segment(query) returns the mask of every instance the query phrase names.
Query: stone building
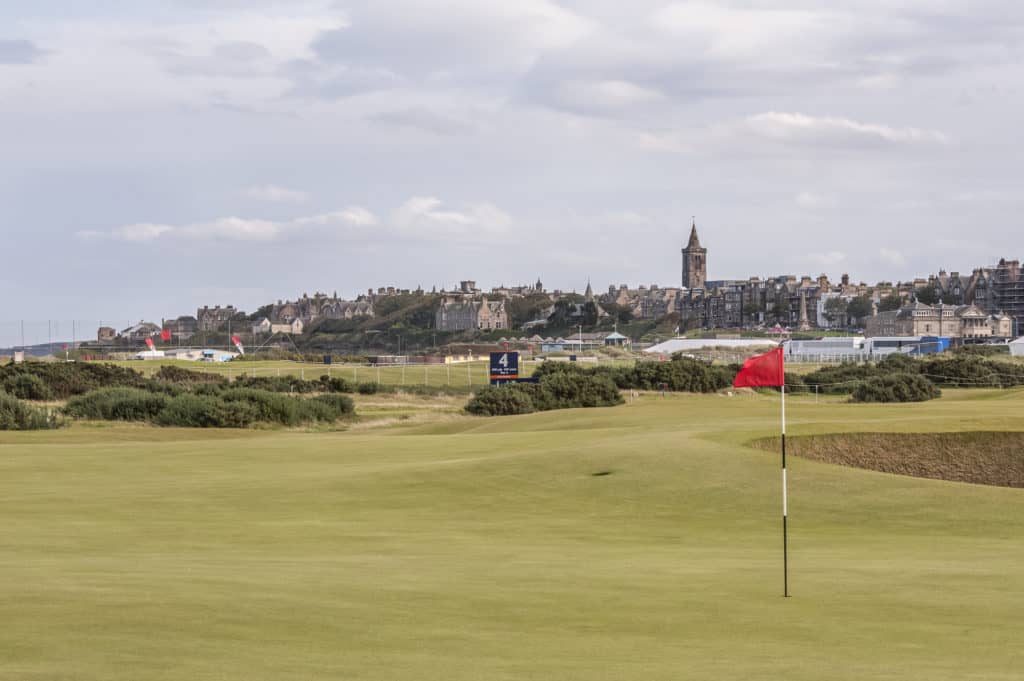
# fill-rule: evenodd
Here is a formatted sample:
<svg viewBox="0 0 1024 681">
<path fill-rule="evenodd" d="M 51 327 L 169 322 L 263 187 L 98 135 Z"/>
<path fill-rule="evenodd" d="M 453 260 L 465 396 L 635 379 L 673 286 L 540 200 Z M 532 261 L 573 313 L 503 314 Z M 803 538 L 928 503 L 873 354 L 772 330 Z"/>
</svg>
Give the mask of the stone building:
<svg viewBox="0 0 1024 681">
<path fill-rule="evenodd" d="M 707 249 L 701 246 L 694 221 L 692 225 L 688 243 L 686 247 L 682 249 L 682 287 L 688 289 L 704 289 L 707 276 Z"/>
<path fill-rule="evenodd" d="M 227 327 L 228 323 L 240 314 L 237 309 L 230 305 L 223 307 L 218 305 L 212 308 L 207 306 L 198 309 L 196 316 L 198 331 L 218 331 Z"/>
<path fill-rule="evenodd" d="M 279 301 L 270 309 L 269 321 L 274 325 L 291 325 L 294 320 L 301 320 L 305 326 L 318 319 L 348 319 L 374 317 L 374 310 L 372 302 L 365 300 L 350 301 L 339 298 L 336 292 L 331 296 L 318 292 L 311 297 L 304 293 L 302 297 L 295 301 Z M 289 333 L 299 333 L 293 330 Z"/>
<path fill-rule="evenodd" d="M 111 342 L 115 340 L 117 336 L 117 331 L 113 327 L 101 326 L 97 332 L 97 342 Z"/>
<path fill-rule="evenodd" d="M 198 329 L 198 321 L 195 317 L 189 316 L 181 316 L 173 320 L 164 320 L 162 328 L 171 332 L 172 337 L 180 341 L 186 341 L 192 338 L 196 333 Z"/>
<path fill-rule="evenodd" d="M 140 321 L 140 322 L 125 329 L 120 332 L 119 336 L 130 341 L 142 341 L 147 338 L 151 338 L 159 334 L 161 329 L 158 325 L 150 322 Z"/>
<path fill-rule="evenodd" d="M 939 304 L 932 306 L 916 302 L 897 310 L 877 313 L 866 320 L 865 333 L 866 337 L 895 336 L 936 336 L 962 339 L 966 341 L 976 341 L 998 336 L 1009 327 L 1008 318 L 994 317 L 988 315 L 975 305 L 955 305 Z"/>
<path fill-rule="evenodd" d="M 435 328 L 440 331 L 460 331 L 473 329 L 486 330 L 505 329 L 509 328 L 509 318 L 504 300 L 490 301 L 484 296 L 478 299 L 464 300 L 453 300 L 446 298 L 442 301 L 435 315 Z"/>
</svg>

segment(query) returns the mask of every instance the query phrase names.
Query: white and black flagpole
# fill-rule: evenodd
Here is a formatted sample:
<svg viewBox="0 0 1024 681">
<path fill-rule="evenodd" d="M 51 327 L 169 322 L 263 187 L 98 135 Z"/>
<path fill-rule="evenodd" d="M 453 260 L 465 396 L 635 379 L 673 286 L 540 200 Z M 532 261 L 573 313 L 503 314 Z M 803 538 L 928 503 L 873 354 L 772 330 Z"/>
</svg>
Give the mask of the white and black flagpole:
<svg viewBox="0 0 1024 681">
<path fill-rule="evenodd" d="M 784 587 L 784 597 L 789 597 L 788 588 L 788 555 L 787 532 L 787 490 L 786 467 L 786 423 L 785 400 L 785 387 L 784 382 L 781 387 L 782 423 L 781 448 L 782 464 L 782 513 L 783 547 Z"/>
</svg>

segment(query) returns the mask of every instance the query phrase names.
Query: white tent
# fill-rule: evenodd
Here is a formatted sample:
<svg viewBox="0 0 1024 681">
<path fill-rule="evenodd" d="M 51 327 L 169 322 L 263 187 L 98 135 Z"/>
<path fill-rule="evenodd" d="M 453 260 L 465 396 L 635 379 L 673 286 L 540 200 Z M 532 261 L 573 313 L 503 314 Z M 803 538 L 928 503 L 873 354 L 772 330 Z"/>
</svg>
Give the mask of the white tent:
<svg viewBox="0 0 1024 681">
<path fill-rule="evenodd" d="M 1016 340 L 1009 343 L 1009 347 L 1011 355 L 1017 357 L 1024 357 L 1024 336 Z"/>
</svg>

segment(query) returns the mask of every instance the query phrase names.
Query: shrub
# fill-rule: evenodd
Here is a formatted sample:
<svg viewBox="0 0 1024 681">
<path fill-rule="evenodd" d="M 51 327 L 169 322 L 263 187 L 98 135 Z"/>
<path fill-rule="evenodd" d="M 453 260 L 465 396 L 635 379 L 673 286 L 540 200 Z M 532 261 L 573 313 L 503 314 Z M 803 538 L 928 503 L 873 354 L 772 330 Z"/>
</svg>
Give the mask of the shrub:
<svg viewBox="0 0 1024 681">
<path fill-rule="evenodd" d="M 512 415 L 532 413 L 537 410 L 530 390 L 533 386 L 522 384 L 503 386 L 487 386 L 478 391 L 470 400 L 464 409 L 471 414 L 485 416 L 495 416 Z"/>
<path fill-rule="evenodd" d="M 98 363 L 28 362 L 20 364 L 11 364 L 0 367 L 0 384 L 6 385 L 7 381 L 25 375 L 37 376 L 50 390 L 50 399 L 66 399 L 73 396 L 84 394 L 94 389 L 104 387 L 145 387 L 147 382 L 141 373 L 112 364 Z"/>
<path fill-rule="evenodd" d="M 478 391 L 470 400 L 465 409 L 470 413 L 480 415 L 509 415 L 568 408 L 612 406 L 623 403 L 618 388 L 607 371 L 583 369 L 572 364 L 566 367 L 535 372 L 535 376 L 539 375 L 539 384 L 514 384 L 503 386 L 488 386 Z"/>
<path fill-rule="evenodd" d="M 257 410 L 251 405 L 245 402 L 227 402 L 216 397 L 186 393 L 173 398 L 167 402 L 166 406 L 157 416 L 154 422 L 162 426 L 193 427 L 203 428 L 208 427 L 237 428 L 246 427 L 257 420 Z"/>
<path fill-rule="evenodd" d="M 333 415 L 332 420 L 336 420 L 342 417 L 353 415 L 355 411 L 354 403 L 352 399 L 346 395 L 340 394 L 324 394 L 313 398 L 308 402 L 324 405 L 330 408 Z"/>
<path fill-rule="evenodd" d="M 227 379 L 218 374 L 195 371 L 171 365 L 164 365 L 157 372 L 153 374 L 152 378 L 158 381 L 179 384 L 191 384 L 204 383 L 223 384 L 227 382 Z"/>
<path fill-rule="evenodd" d="M 326 375 L 322 375 L 319 380 L 322 392 L 333 393 L 349 393 L 353 392 L 352 385 L 345 379 L 337 377 L 333 377 Z"/>
<path fill-rule="evenodd" d="M 23 373 L 12 376 L 5 381 L 3 387 L 6 392 L 19 399 L 41 401 L 53 399 L 53 392 L 42 378 L 34 374 Z"/>
<path fill-rule="evenodd" d="M 380 390 L 379 384 L 375 383 L 359 383 L 357 386 L 357 393 L 364 395 L 370 395 L 377 394 Z"/>
<path fill-rule="evenodd" d="M 78 418 L 130 421 L 149 421 L 159 415 L 169 401 L 167 396 L 133 388 L 102 388 L 70 399 L 64 409 L 68 415 Z"/>
<path fill-rule="evenodd" d="M 276 393 L 247 388 L 238 388 L 223 392 L 221 399 L 227 402 L 244 403 L 250 406 L 256 415 L 254 420 L 291 426 L 297 425 L 303 420 L 298 399 Z"/>
<path fill-rule="evenodd" d="M 948 359 L 932 358 L 923 363 L 922 372 L 936 384 L 966 387 L 1010 387 L 1024 384 L 1024 366 L 996 360 L 986 359 L 976 356 L 961 354 Z"/>
<path fill-rule="evenodd" d="M 0 430 L 36 430 L 59 428 L 61 424 L 57 417 L 43 409 L 27 404 L 16 398 L 0 391 Z"/>
<path fill-rule="evenodd" d="M 851 399 L 856 402 L 918 402 L 930 400 L 941 396 L 941 391 L 932 383 L 921 375 L 905 373 L 894 373 L 867 379 L 854 388 Z"/>
<path fill-rule="evenodd" d="M 255 377 L 243 375 L 236 378 L 231 387 L 238 388 L 246 388 L 279 393 L 292 393 L 301 394 L 319 392 L 323 389 L 323 385 L 318 381 L 306 381 L 298 377 L 288 376 Z"/>
</svg>

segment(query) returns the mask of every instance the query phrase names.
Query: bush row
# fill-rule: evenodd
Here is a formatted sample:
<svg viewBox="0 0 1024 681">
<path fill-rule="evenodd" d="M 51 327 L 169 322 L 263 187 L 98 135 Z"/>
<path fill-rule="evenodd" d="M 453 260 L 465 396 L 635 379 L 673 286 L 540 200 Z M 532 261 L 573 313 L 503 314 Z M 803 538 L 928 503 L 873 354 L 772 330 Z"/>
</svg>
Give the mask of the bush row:
<svg viewBox="0 0 1024 681">
<path fill-rule="evenodd" d="M 65 413 L 76 418 L 149 422 L 164 426 L 201 427 L 244 427 L 257 423 L 266 423 L 293 426 L 309 423 L 330 423 L 354 414 L 354 405 L 350 397 L 337 394 L 324 394 L 309 399 L 247 388 L 236 388 L 215 393 L 185 392 L 174 394 L 163 394 L 135 388 L 102 388 L 71 399 L 64 408 Z"/>
<path fill-rule="evenodd" d="M 11 388 L 10 392 L 19 395 L 24 395 L 23 399 L 64 399 L 103 387 L 144 387 L 148 380 L 139 372 L 112 364 L 98 363 L 27 362 L 19 364 L 11 363 L 0 367 L 0 385 Z"/>
<path fill-rule="evenodd" d="M 61 424 L 57 416 L 44 409 L 30 405 L 4 392 L 0 392 L 0 430 L 37 430 L 58 428 Z"/>
<path fill-rule="evenodd" d="M 490 386 L 480 389 L 470 400 L 466 406 L 466 412 L 477 415 L 512 415 L 568 408 L 614 406 L 623 402 L 618 387 L 605 370 L 596 369 L 584 369 L 572 364 L 551 364 L 559 368 L 543 370 L 546 365 L 534 373 L 540 382 L 533 384 L 514 384 L 503 386 Z"/>
</svg>

